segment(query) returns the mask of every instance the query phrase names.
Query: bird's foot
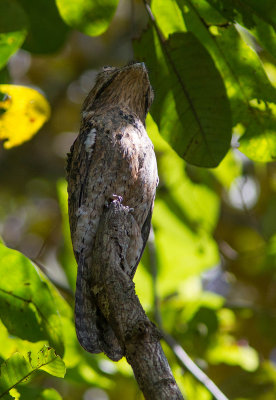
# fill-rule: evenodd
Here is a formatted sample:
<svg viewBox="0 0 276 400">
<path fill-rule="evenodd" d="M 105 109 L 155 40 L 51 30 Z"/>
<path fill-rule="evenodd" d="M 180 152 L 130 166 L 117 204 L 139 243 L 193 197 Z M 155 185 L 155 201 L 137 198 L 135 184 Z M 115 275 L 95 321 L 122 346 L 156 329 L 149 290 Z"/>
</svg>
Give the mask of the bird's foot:
<svg viewBox="0 0 276 400">
<path fill-rule="evenodd" d="M 123 198 L 124 197 L 114 194 L 113 194 L 111 199 L 112 199 L 113 202 L 114 200 L 120 202 L 118 203 L 122 204 Z"/>
</svg>

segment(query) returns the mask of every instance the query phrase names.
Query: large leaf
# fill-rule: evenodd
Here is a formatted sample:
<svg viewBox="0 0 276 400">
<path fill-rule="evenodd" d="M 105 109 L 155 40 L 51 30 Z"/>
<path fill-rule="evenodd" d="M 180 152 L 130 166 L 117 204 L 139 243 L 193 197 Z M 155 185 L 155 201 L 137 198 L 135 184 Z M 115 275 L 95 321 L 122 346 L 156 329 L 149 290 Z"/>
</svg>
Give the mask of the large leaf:
<svg viewBox="0 0 276 400">
<path fill-rule="evenodd" d="M 191 164 L 207 167 L 216 167 L 229 149 L 231 134 L 231 115 L 230 108 L 223 83 L 221 77 L 208 53 L 192 33 L 173 33 L 165 43 L 160 41 L 156 32 L 150 29 L 143 35 L 141 40 L 135 43 L 135 53 L 139 58 L 144 60 L 149 68 L 151 81 L 156 93 L 156 98 L 151 109 L 151 113 L 160 130 L 160 132 L 178 154 Z"/>
<path fill-rule="evenodd" d="M 180 220 L 177 217 L 165 202 L 157 199 L 155 203 L 155 211 L 153 215 L 153 224 L 155 232 L 156 244 L 159 263 L 159 286 L 160 292 L 164 295 L 178 290 L 183 286 L 183 282 L 189 277 L 194 275 L 198 275 L 203 271 L 216 265 L 219 260 L 217 245 L 210 235 L 203 231 L 193 232 Z"/>
<path fill-rule="evenodd" d="M 1 101 L 0 99 L 0 108 L 5 112 L 0 115 L 0 140 L 5 140 L 4 146 L 6 149 L 19 145 L 23 142 L 30 139 L 41 127 L 48 119 L 50 115 L 50 105 L 43 95 L 34 89 L 22 86 L 12 85 L 0 85 L 0 92 L 8 95 Z"/>
<path fill-rule="evenodd" d="M 10 57 L 22 44 L 24 40 L 27 33 L 27 19 L 23 9 L 21 8 L 15 0 L 1 0 L 0 5 L 0 69 L 5 65 Z"/>
<path fill-rule="evenodd" d="M 212 237 L 212 233 L 216 226 L 219 214 L 219 200 L 215 193 L 205 186 L 193 183 L 185 173 L 185 163 L 158 134 L 158 130 L 152 119 L 147 117 L 147 129 L 154 144 L 155 150 L 158 155 L 158 168 L 162 187 L 158 190 L 153 215 L 153 225 L 154 229 L 158 262 L 158 282 L 161 293 L 165 294 L 176 291 L 183 286 L 185 280 L 189 277 L 199 275 L 202 271 L 215 265 L 219 259 L 217 245 Z"/>
<path fill-rule="evenodd" d="M 88 35 L 94 36 L 99 35 L 107 29 L 112 18 L 116 10 L 119 0 L 73 0 L 75 1 L 67 0 L 56 0 L 60 13 L 65 22 L 72 27 Z"/>
<path fill-rule="evenodd" d="M 271 126 L 275 125 L 274 108 L 269 104 L 276 103 L 276 93 L 268 79 L 264 71 L 257 55 L 241 38 L 234 26 L 220 22 L 218 26 L 209 28 L 203 17 L 208 13 L 208 20 L 212 25 L 212 20 L 218 20 L 217 13 L 205 0 L 198 0 L 194 2 L 179 0 L 175 1 L 171 0 L 167 2 L 167 8 L 175 9 L 177 3 L 187 30 L 192 31 L 195 35 L 208 50 L 213 58 L 224 80 L 231 105 L 233 120 L 233 125 L 241 124 L 244 131 L 246 146 L 241 145 L 241 150 L 245 152 L 247 156 L 259 161 L 270 161 L 274 160 L 275 154 L 275 145 L 271 146 L 272 141 L 276 140 L 275 136 L 271 135 Z M 159 17 L 158 1 L 153 0 L 153 4 L 157 21 Z M 166 38 L 172 31 L 172 23 L 169 30 L 163 32 Z M 260 140 L 262 144 L 262 151 L 255 152 Z M 175 18 L 179 19 L 181 14 L 175 12 Z"/>
<path fill-rule="evenodd" d="M 0 269 L 0 274 L 1 278 L 0 285 L 0 317 L 10 334 L 34 342 L 42 340 L 46 341 L 55 348 L 59 354 L 63 354 L 63 338 L 60 317 L 52 294 L 45 280 L 39 274 L 30 260 L 20 253 L 14 250 L 9 249 L 0 243 L 0 256 L 1 260 Z"/>
<path fill-rule="evenodd" d="M 52 348 L 45 346 L 37 353 L 28 353 L 26 357 L 19 353 L 15 353 L 8 359 L 0 365 L 0 398 L 4 397 L 13 387 L 29 378 L 36 370 L 43 370 L 54 376 L 60 377 L 64 377 L 65 373 L 65 364 L 55 352 Z"/>
<path fill-rule="evenodd" d="M 38 54 L 55 52 L 64 44 L 68 31 L 68 27 L 65 25 L 58 12 L 55 0 L 17 0 L 28 15 L 29 23 L 28 35 L 24 44 L 24 49 Z"/>
</svg>

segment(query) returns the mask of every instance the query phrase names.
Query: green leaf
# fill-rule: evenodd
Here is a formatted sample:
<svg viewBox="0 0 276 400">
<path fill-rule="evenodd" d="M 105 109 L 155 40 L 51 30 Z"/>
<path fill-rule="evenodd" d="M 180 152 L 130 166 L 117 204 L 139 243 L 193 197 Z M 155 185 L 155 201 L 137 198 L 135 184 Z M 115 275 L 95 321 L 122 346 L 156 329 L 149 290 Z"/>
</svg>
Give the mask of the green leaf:
<svg viewBox="0 0 276 400">
<path fill-rule="evenodd" d="M 18 390 L 20 393 L 16 392 L 18 393 L 18 397 L 16 397 L 16 400 L 62 400 L 62 398 L 58 392 L 54 389 L 53 388 L 41 389 L 39 387 L 28 385 L 21 385 L 16 387 L 18 388 L 16 390 L 15 388 L 10 391 L 10 394 L 14 395 L 14 391 Z"/>
<path fill-rule="evenodd" d="M 37 398 L 37 400 L 62 400 L 62 398 L 58 392 L 54 389 L 53 388 L 49 388 L 44 390 L 43 390 Z"/>
<path fill-rule="evenodd" d="M 265 110 L 254 110 L 255 116 L 258 116 L 258 124 L 256 130 L 256 124 L 251 123 L 243 136 L 239 140 L 240 145 L 239 150 L 241 151 L 250 158 L 255 161 L 263 162 L 276 161 L 276 112 L 273 116 L 273 114 L 268 106 Z M 276 107 L 274 107 L 275 111 L 276 111 Z"/>
<path fill-rule="evenodd" d="M 249 0 L 242 2 L 235 0 L 207 0 L 209 4 L 217 10 L 229 21 L 234 23 L 237 22 L 248 29 L 258 40 L 261 45 L 273 55 L 276 57 L 276 37 L 275 33 L 276 29 L 276 6 L 274 0 L 258 1 L 260 0 Z"/>
<path fill-rule="evenodd" d="M 182 288 L 185 280 L 191 277 L 199 275 L 202 271 L 217 264 L 219 260 L 218 248 L 212 236 L 218 220 L 220 203 L 218 196 L 211 190 L 207 186 L 193 183 L 185 173 L 185 163 L 171 148 L 159 134 L 155 123 L 149 114 L 146 122 L 148 131 L 158 156 L 158 166 L 160 183 L 153 213 L 153 223 L 157 256 L 158 272 L 158 284 L 161 294 L 167 294 Z M 142 263 L 149 269 L 146 253 Z"/>
<path fill-rule="evenodd" d="M 75 289 L 77 269 L 77 264 L 74 256 L 72 244 L 71 239 L 69 223 L 68 214 L 68 205 L 67 182 L 64 180 L 59 180 L 57 184 L 57 189 L 59 201 L 60 208 L 62 217 L 62 228 L 64 243 L 60 256 L 60 260 L 66 274 L 70 286 L 73 290 Z"/>
<path fill-rule="evenodd" d="M 60 13 L 65 22 L 70 26 L 90 36 L 96 36 L 102 34 L 108 27 L 117 7 L 119 0 L 73 0 L 75 1 L 67 0 L 56 0 L 57 5 Z"/>
<path fill-rule="evenodd" d="M 238 18 L 242 19 L 244 25 L 251 26 L 257 25 L 253 19 L 257 16 L 265 21 L 269 23 L 276 28 L 276 6 L 274 0 L 266 0 L 262 2 L 255 0 L 246 0 L 242 2 L 237 0 L 207 0 L 210 5 L 219 11 L 224 17 L 233 22 Z"/>
<path fill-rule="evenodd" d="M 158 155 L 158 168 L 162 187 L 157 192 L 158 198 L 164 200 L 169 207 L 176 215 L 187 227 L 193 234 L 202 231 L 212 233 L 216 226 L 219 216 L 219 210 L 220 204 L 218 196 L 209 188 L 202 184 L 195 184 L 190 180 L 185 171 L 185 163 L 170 147 L 162 138 L 158 132 L 157 127 L 149 114 L 147 121 L 147 129 L 154 144 L 155 150 Z M 189 196 L 186 195 L 188 192 Z"/>
<path fill-rule="evenodd" d="M 46 340 L 56 349 L 59 354 L 63 354 L 63 338 L 60 317 L 52 294 L 46 281 L 38 272 L 30 260 L 20 253 L 14 250 L 9 249 L 0 243 L 0 255 L 1 259 L 0 270 L 1 279 L 0 286 L 0 317 L 11 334 L 30 341 L 35 342 L 41 340 Z"/>
<path fill-rule="evenodd" d="M 165 43 L 160 42 L 156 33 L 150 29 L 142 37 L 140 41 L 134 44 L 136 56 L 144 60 L 149 68 L 151 81 L 156 93 L 156 98 L 151 109 L 151 114 L 159 128 L 161 133 L 179 155 L 192 164 L 205 167 L 216 167 L 229 149 L 231 134 L 231 115 L 230 108 L 223 83 L 221 77 L 208 53 L 192 33 L 173 33 Z M 158 69 L 158 74 L 154 72 Z"/>
<path fill-rule="evenodd" d="M 64 362 L 62 360 L 56 353 L 54 349 L 46 346 L 44 346 L 44 347 L 37 355 L 37 357 L 34 356 L 33 361 L 33 365 L 35 365 L 37 369 L 38 368 L 45 371 L 50 374 L 59 377 L 64 377 L 66 371 Z M 31 360 L 29 356 L 30 362 Z"/>
<path fill-rule="evenodd" d="M 53 348 L 45 346 L 37 353 L 29 353 L 26 357 L 19 353 L 15 353 L 8 359 L 0 365 L 0 398 L 9 392 L 13 387 L 22 382 L 28 380 L 33 373 L 38 370 L 43 370 L 54 376 L 60 377 L 64 377 L 65 373 L 65 365 L 58 355 L 57 356 Z"/>
<path fill-rule="evenodd" d="M 225 188 L 229 189 L 233 181 L 241 175 L 242 171 L 242 165 L 241 160 L 236 157 L 233 150 L 230 150 L 224 159 L 217 168 L 210 170 L 213 174 L 220 182 Z"/>
<path fill-rule="evenodd" d="M 228 25 L 221 27 L 217 26 L 208 28 L 200 14 L 206 13 L 206 1 L 198 0 L 196 3 L 188 1 L 184 3 L 182 0 L 178 0 L 177 2 L 187 29 L 193 32 L 194 34 L 208 50 L 213 58 L 217 67 L 222 75 L 227 89 L 227 93 L 230 100 L 233 119 L 233 126 L 241 123 L 245 131 L 244 136 L 247 143 L 241 150 L 245 152 L 248 157 L 266 162 L 274 160 L 275 154 L 274 150 L 276 146 L 271 146 L 271 127 L 275 122 L 273 103 L 276 103 L 276 94 L 275 90 L 269 81 L 264 71 L 257 55 L 241 38 L 234 26 Z M 258 146 L 260 137 L 262 142 L 261 153 L 256 155 L 256 149 Z M 168 7 L 172 7 L 172 2 L 168 2 Z M 260 111 L 258 103 L 262 106 Z"/>
<path fill-rule="evenodd" d="M 13 399 L 18 400 L 19 400 L 21 395 L 17 390 L 18 389 L 14 388 L 10 390 L 9 393 L 12 397 Z M 8 395 L 6 395 L 2 398 L 5 399 L 5 397 Z"/>
<path fill-rule="evenodd" d="M 29 31 L 25 42 L 23 48 L 33 53 L 42 54 L 57 51 L 64 43 L 67 35 L 68 29 L 59 15 L 55 0 L 18 0 L 18 1 L 28 16 L 29 20 Z"/>
<path fill-rule="evenodd" d="M 157 198 L 153 215 L 153 223 L 155 234 L 157 251 L 159 263 L 159 284 L 162 294 L 178 290 L 182 282 L 190 276 L 199 274 L 203 271 L 217 264 L 219 260 L 218 250 L 216 244 L 212 238 L 204 231 L 196 233 L 191 231 L 170 209 L 167 204 Z M 173 266 L 173 275 L 171 270 Z"/>
<path fill-rule="evenodd" d="M 172 1 L 168 2 L 168 0 L 160 0 L 156 1 L 151 1 L 151 8 L 154 15 L 159 16 L 157 21 L 162 30 L 162 32 L 166 37 L 170 34 L 177 32 L 183 32 L 187 30 L 180 10 L 176 2 L 177 1 Z"/>
<path fill-rule="evenodd" d="M 1 0 L 0 5 L 0 69 L 6 64 L 11 55 L 15 53 L 22 44 L 26 36 L 27 32 L 27 18 L 23 10 L 15 0 Z"/>
<path fill-rule="evenodd" d="M 239 345 L 235 343 L 232 337 L 226 335 L 222 336 L 222 334 L 219 338 L 217 343 L 213 343 L 213 346 L 209 349 L 207 353 L 207 357 L 210 362 L 215 364 L 224 363 L 231 365 L 238 365 L 245 370 L 250 371 L 254 371 L 258 368 L 259 364 L 258 354 L 255 349 L 249 346 L 245 346 Z"/>
</svg>

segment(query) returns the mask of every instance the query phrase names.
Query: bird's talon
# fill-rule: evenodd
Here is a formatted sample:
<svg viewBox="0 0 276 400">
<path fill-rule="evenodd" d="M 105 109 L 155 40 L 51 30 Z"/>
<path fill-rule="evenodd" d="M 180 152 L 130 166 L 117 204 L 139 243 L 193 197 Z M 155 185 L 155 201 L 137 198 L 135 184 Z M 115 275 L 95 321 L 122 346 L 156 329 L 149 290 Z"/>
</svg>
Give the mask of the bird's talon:
<svg viewBox="0 0 276 400">
<path fill-rule="evenodd" d="M 112 195 L 112 200 L 116 200 L 121 204 L 123 200 L 123 197 L 115 194 Z"/>
</svg>

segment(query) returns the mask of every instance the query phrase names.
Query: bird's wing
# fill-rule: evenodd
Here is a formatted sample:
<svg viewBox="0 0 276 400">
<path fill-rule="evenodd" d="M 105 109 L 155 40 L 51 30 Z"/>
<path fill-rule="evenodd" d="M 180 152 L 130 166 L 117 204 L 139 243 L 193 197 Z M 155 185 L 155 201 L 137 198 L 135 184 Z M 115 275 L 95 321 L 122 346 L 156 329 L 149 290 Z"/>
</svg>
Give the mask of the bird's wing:
<svg viewBox="0 0 276 400">
<path fill-rule="evenodd" d="M 69 154 L 67 170 L 68 174 L 68 192 L 69 216 L 72 240 L 75 255 L 78 265 L 75 299 L 75 320 L 77 336 L 81 345 L 88 351 L 92 353 L 98 353 L 104 351 L 112 360 L 118 360 L 123 356 L 123 352 L 112 329 L 107 323 L 97 306 L 91 290 L 90 267 L 91 261 L 90 257 L 94 239 L 101 214 L 107 199 L 112 196 L 116 170 L 112 166 L 112 156 L 109 148 L 111 144 L 106 139 L 104 127 L 92 120 L 83 122 L 80 134 L 74 143 Z M 110 157 L 105 156 L 109 153 Z"/>
</svg>

